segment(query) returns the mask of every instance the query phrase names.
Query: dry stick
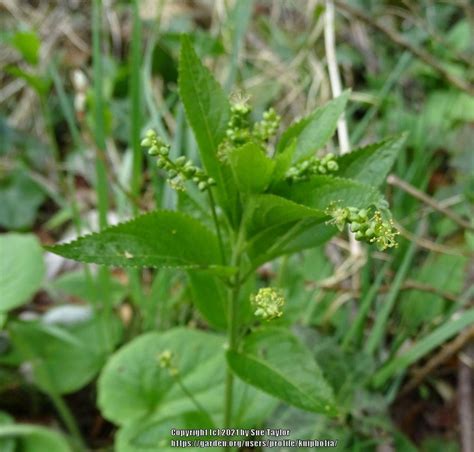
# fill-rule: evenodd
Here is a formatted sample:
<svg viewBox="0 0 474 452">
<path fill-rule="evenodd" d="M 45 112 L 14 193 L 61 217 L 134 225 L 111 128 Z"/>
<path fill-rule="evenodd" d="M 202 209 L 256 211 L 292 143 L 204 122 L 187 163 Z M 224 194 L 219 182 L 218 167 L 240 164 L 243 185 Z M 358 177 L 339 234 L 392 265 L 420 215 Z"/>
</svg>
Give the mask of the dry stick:
<svg viewBox="0 0 474 452">
<path fill-rule="evenodd" d="M 325 49 L 328 67 L 330 81 L 333 97 L 338 97 L 342 91 L 341 82 L 337 62 L 335 46 L 334 15 L 335 15 L 333 0 L 326 0 L 325 6 L 326 6 L 324 31 Z M 346 120 L 343 114 L 337 123 L 338 136 L 341 154 L 345 154 L 350 152 L 350 144 Z M 351 254 L 354 256 L 360 256 L 362 253 L 360 243 L 355 240 L 354 234 L 349 234 Z"/>
<path fill-rule="evenodd" d="M 419 247 L 438 253 L 451 255 L 458 256 L 466 256 L 470 257 L 474 256 L 474 253 L 458 250 L 456 250 L 451 247 L 443 245 L 436 243 L 424 238 L 418 237 L 403 227 L 401 224 L 394 220 L 394 224 L 396 228 L 400 233 L 402 235 L 410 241 L 414 241 Z"/>
<path fill-rule="evenodd" d="M 469 342 L 474 339 L 474 326 L 471 326 L 459 334 L 455 339 L 448 343 L 420 369 L 413 372 L 413 376 L 409 382 L 401 389 L 399 396 L 405 395 L 414 389 L 435 369 L 441 365 L 460 350 Z"/>
<path fill-rule="evenodd" d="M 387 181 L 390 185 L 395 186 L 401 189 L 409 194 L 415 198 L 423 202 L 434 209 L 442 213 L 453 221 L 461 227 L 465 229 L 474 230 L 474 227 L 466 220 L 465 220 L 454 212 L 446 207 L 443 206 L 437 201 L 423 192 L 417 189 L 413 186 L 407 182 L 401 179 L 397 176 L 393 174 L 390 174 L 387 179 Z"/>
<path fill-rule="evenodd" d="M 458 301 L 459 297 L 455 294 L 440 290 L 435 287 L 412 280 L 406 280 L 400 288 L 401 291 L 412 290 L 416 290 L 433 294 L 441 297 L 446 300 L 454 303 Z M 360 291 L 349 291 L 339 283 L 334 285 L 320 284 L 308 281 L 305 285 L 306 288 L 317 289 L 321 289 L 327 291 L 331 291 L 343 293 L 351 293 L 353 297 L 359 297 L 362 295 Z M 380 288 L 380 293 L 386 293 L 390 290 L 390 286 L 385 285 Z"/>
<path fill-rule="evenodd" d="M 373 19 L 370 16 L 340 0 L 333 0 L 337 6 L 351 15 L 388 36 L 394 43 L 404 48 L 435 70 L 450 83 L 460 89 L 472 95 L 474 94 L 474 86 L 467 81 L 458 77 L 450 72 L 433 56 L 428 52 L 421 48 L 416 47 L 408 41 L 400 34 L 396 31 Z"/>
</svg>

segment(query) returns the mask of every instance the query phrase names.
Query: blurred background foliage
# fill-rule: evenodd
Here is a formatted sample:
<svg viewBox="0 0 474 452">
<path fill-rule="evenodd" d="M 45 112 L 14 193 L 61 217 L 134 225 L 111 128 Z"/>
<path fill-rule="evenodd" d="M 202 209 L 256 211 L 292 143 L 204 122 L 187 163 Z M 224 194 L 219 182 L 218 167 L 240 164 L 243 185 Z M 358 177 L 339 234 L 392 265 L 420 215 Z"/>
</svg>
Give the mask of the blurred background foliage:
<svg viewBox="0 0 474 452">
<path fill-rule="evenodd" d="M 153 126 L 172 144 L 172 153 L 197 160 L 197 147 L 177 96 L 177 62 L 180 34 L 188 33 L 198 53 L 230 94 L 238 90 L 250 96 L 256 118 L 272 105 L 288 125 L 331 98 L 324 42 L 324 2 L 316 0 L 169 1 L 147 0 L 136 2 L 113 0 L 92 3 L 86 0 L 48 1 L 4 0 L 0 1 L 0 227 L 1 231 L 0 318 L 0 395 L 1 424 L 16 421 L 56 425 L 56 412 L 41 392 L 49 395 L 57 411 L 68 406 L 93 450 L 110 447 L 113 430 L 96 409 L 94 382 L 109 350 L 94 333 L 94 310 L 101 296 L 100 281 L 105 278 L 115 310 L 110 325 L 115 346 L 143 331 L 181 325 L 207 326 L 192 307 L 185 276 L 166 270 L 135 275 L 119 270 L 98 271 L 41 252 L 39 245 L 71 238 L 106 223 L 113 224 L 139 211 L 179 207 L 202 216 L 196 196 L 177 196 L 143 156 L 143 171 L 134 175 L 138 136 Z M 263 266 L 259 273 L 263 285 L 270 282 L 283 286 L 290 301 L 284 319 L 310 345 L 337 392 L 340 403 L 354 403 L 353 414 L 342 426 L 294 408 L 279 406 L 264 425 L 291 429 L 293 437 L 339 437 L 341 450 L 372 450 L 389 446 L 391 450 L 468 451 L 474 401 L 461 395 L 473 390 L 473 322 L 455 323 L 473 308 L 474 253 L 473 214 L 474 186 L 474 7 L 469 0 L 423 0 L 418 2 L 391 0 L 336 0 L 336 33 L 337 55 L 343 86 L 352 90 L 347 115 L 352 148 L 402 132 L 409 134 L 385 190 L 401 233 L 400 248 L 388 254 L 368 249 L 364 260 L 350 261 L 347 237 L 340 236 L 325 247 Z M 347 282 L 354 274 L 360 282 L 355 288 Z M 31 360 L 40 361 L 32 378 Z"/>
</svg>

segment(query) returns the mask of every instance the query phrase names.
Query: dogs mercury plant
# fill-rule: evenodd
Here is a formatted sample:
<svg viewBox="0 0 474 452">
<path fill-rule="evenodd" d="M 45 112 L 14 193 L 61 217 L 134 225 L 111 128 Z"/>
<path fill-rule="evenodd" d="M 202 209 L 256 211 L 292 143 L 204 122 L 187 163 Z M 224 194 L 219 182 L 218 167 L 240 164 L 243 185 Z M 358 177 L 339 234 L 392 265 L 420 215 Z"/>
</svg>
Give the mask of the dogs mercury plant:
<svg viewBox="0 0 474 452">
<path fill-rule="evenodd" d="M 142 142 L 175 189 L 183 190 L 188 182 L 195 183 L 201 192 L 202 202 L 209 203 L 206 224 L 195 216 L 178 210 L 156 210 L 68 243 L 47 247 L 49 251 L 82 262 L 121 267 L 175 268 L 186 273 L 195 307 L 210 327 L 205 331 L 182 328 L 142 334 L 114 353 L 99 378 L 99 405 L 105 417 L 120 426 L 119 438 L 147 425 L 156 425 L 166 421 L 164 415 L 173 403 L 182 425 L 186 426 L 191 412 L 209 426 L 244 428 L 262 421 L 255 418 L 257 410 L 261 417 L 274 408 L 274 398 L 303 409 L 333 417 L 344 416 L 344 407 L 338 405 L 331 382 L 327 381 L 310 351 L 280 320 L 285 301 L 283 288 L 263 287 L 251 296 L 258 268 L 266 262 L 324 244 L 347 225 L 359 240 L 375 244 L 381 251 L 396 245 L 396 236 L 385 199 L 378 189 L 387 175 L 405 138 L 393 137 L 341 156 L 316 156 L 331 139 L 350 94 L 346 92 L 289 127 L 276 137 L 281 117 L 270 107 L 259 122 L 252 123 L 252 111 L 247 99 L 242 97 L 229 100 L 221 87 L 196 54 L 187 37 L 182 38 L 179 66 L 179 94 L 199 148 L 200 167 L 183 156 L 172 161 L 169 146 L 153 131 L 147 132 Z M 166 378 L 175 356 L 180 358 L 179 380 Z M 210 415 L 204 415 L 195 407 L 205 407 Z"/>
</svg>

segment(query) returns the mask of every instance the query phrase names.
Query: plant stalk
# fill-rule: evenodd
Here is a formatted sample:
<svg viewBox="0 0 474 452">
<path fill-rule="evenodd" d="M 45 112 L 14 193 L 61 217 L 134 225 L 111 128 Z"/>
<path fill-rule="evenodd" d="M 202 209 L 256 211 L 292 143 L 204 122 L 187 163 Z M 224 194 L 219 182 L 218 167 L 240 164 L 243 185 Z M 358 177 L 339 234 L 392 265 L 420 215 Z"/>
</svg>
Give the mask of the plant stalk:
<svg viewBox="0 0 474 452">
<path fill-rule="evenodd" d="M 241 278 L 241 265 L 242 247 L 245 237 L 245 211 L 240 225 L 236 243 L 233 252 L 231 260 L 231 266 L 237 267 L 237 271 L 234 277 L 234 283 L 229 290 L 228 313 L 228 323 L 227 327 L 228 337 L 228 350 L 233 351 L 237 350 L 238 330 L 238 302 L 241 286 L 243 281 Z M 234 376 L 230 368 L 227 368 L 225 391 L 224 428 L 230 428 L 232 419 L 233 391 Z M 230 450 L 230 447 L 226 447 L 226 450 Z"/>
<path fill-rule="evenodd" d="M 78 452 L 82 452 L 87 450 L 87 448 L 82 437 L 80 430 L 76 422 L 72 413 L 67 405 L 63 399 L 60 395 L 54 392 L 49 392 L 49 396 L 53 404 L 65 425 L 70 434 L 71 434 L 74 445 L 74 450 Z"/>
<path fill-rule="evenodd" d="M 216 211 L 216 207 L 214 199 L 212 192 L 212 188 L 207 189 L 209 200 L 210 205 L 213 219 L 215 226 L 218 239 L 221 262 L 224 265 L 226 261 L 225 250 L 220 227 L 218 220 Z"/>
</svg>

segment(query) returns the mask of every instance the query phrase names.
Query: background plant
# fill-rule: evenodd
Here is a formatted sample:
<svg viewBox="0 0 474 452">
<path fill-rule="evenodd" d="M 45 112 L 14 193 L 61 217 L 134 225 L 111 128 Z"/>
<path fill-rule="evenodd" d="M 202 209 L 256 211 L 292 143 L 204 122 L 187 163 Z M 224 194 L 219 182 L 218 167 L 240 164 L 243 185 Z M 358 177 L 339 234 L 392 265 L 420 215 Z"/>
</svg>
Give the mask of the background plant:
<svg viewBox="0 0 474 452">
<path fill-rule="evenodd" d="M 344 85 L 353 87 L 347 117 L 353 148 L 405 130 L 409 132 L 405 146 L 399 151 L 388 191 L 396 224 L 412 243 L 399 236 L 400 246 L 387 257 L 370 248 L 367 263 L 349 256 L 345 240 L 337 239 L 323 251 L 316 249 L 284 258 L 258 270 L 258 286 L 245 288 L 248 297 L 263 285 L 284 288 L 284 315 L 271 324 L 293 325 L 293 331 L 308 345 L 335 391 L 338 406 L 346 406 L 351 415 L 343 425 L 310 412 L 281 407 L 271 415 L 261 415 L 267 425 L 293 424 L 295 438 L 331 431 L 344 441 L 341 448 L 372 447 L 379 443 L 396 441 L 397 448 L 409 447 L 399 428 L 423 449 L 457 447 L 456 416 L 441 417 L 444 409 L 456 414 L 456 391 L 465 389 L 469 369 L 455 358 L 470 339 L 469 309 L 472 290 L 465 276 L 470 252 L 469 205 L 472 168 L 469 154 L 472 74 L 468 7 L 426 2 L 418 9 L 401 4 L 336 3 L 338 54 Z M 102 225 L 154 207 L 181 208 L 213 227 L 212 218 L 202 206 L 209 201 L 192 190 L 175 194 L 151 161 L 144 160 L 139 138 L 152 126 L 169 145 L 173 162 L 182 154 L 197 164 L 197 148 L 186 122 L 175 88 L 179 42 L 177 32 L 190 32 L 194 47 L 228 90 L 236 85 L 251 95 L 252 121 L 258 121 L 270 105 L 282 116 L 283 128 L 329 98 L 329 84 L 325 74 L 322 33 L 324 10 L 319 2 L 297 5 L 257 2 L 188 10 L 185 4 L 161 4 L 159 30 L 151 19 L 142 23 L 127 5 L 103 10 L 97 2 L 92 22 L 84 11 L 46 2 L 34 11 L 26 4 L 6 7 L 3 63 L 11 67 L 3 75 L 4 137 L 2 141 L 2 224 L 5 229 L 35 232 L 45 244 L 89 228 L 99 195 Z M 164 269 L 154 272 L 79 269 L 52 277 L 59 262 L 46 255 L 47 281 L 32 237 L 24 242 L 36 259 L 25 259 L 6 281 L 16 284 L 14 304 L 1 308 L 4 322 L 2 366 L 2 406 L 19 420 L 35 420 L 35 405 L 49 423 L 64 406 L 71 408 L 89 444 L 99 447 L 112 437 L 107 423 L 96 437 L 91 432 L 94 415 L 81 416 L 80 406 L 94 406 L 93 381 L 111 350 L 144 331 L 157 328 L 162 332 L 176 325 L 222 328 L 189 305 L 199 300 L 186 278 L 204 279 L 203 273 L 189 276 Z M 95 69 L 71 80 L 69 68 L 88 66 L 88 25 L 95 23 Z M 3 254 L 21 262 L 22 247 L 8 235 L 12 248 Z M 140 436 L 145 445 L 153 443 L 159 420 Z M 8 438 L 36 438 L 29 429 L 10 433 Z M 60 35 L 65 51 L 59 60 L 50 59 L 51 51 L 59 48 Z M 409 406 L 422 411 L 416 423 L 408 422 Z M 131 429 L 116 436 L 126 442 L 137 436 Z M 349 276 L 359 275 L 360 285 L 345 285 Z M 51 411 L 37 387 L 57 405 Z M 62 23 L 56 34 L 49 33 L 48 23 Z M 116 33 L 120 29 L 134 30 L 130 48 L 126 43 L 132 35 Z M 28 402 L 19 409 L 17 401 L 26 393 Z M 217 322 L 223 310 L 211 309 Z M 36 322 L 26 321 L 33 313 L 41 316 Z M 180 387 L 176 379 L 169 374 L 173 387 Z M 185 396 L 192 412 L 198 408 Z M 457 405 L 465 414 L 466 400 Z M 31 304 L 31 295 L 43 288 Z M 147 49 L 141 56 L 140 41 Z M 330 142 L 327 150 L 338 153 Z M 374 378 L 367 383 L 365 371 Z"/>
</svg>

